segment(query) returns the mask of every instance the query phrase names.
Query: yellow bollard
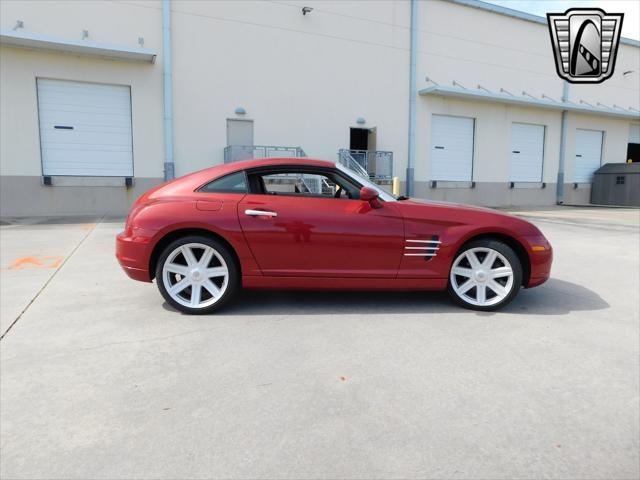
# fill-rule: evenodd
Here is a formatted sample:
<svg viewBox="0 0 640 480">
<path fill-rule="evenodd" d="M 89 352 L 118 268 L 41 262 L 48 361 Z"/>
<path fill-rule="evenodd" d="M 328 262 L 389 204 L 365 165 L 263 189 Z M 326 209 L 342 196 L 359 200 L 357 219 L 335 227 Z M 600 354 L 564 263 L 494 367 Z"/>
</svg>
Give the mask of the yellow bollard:
<svg viewBox="0 0 640 480">
<path fill-rule="evenodd" d="M 393 177 L 392 184 L 392 191 L 393 195 L 398 196 L 400 195 L 400 181 L 399 177 Z"/>
</svg>

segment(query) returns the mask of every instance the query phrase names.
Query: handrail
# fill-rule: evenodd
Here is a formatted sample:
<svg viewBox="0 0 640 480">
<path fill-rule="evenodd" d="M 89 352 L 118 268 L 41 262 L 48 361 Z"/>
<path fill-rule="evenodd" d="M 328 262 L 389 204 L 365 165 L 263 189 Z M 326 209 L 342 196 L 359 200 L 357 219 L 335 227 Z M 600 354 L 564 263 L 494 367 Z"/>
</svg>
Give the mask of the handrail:
<svg viewBox="0 0 640 480">
<path fill-rule="evenodd" d="M 276 157 L 306 157 L 306 154 L 302 148 L 298 146 L 292 146 L 256 145 L 229 145 L 224 148 L 224 163 L 229 163 L 242 160 Z"/>
<path fill-rule="evenodd" d="M 347 149 L 340 149 L 338 153 L 339 158 L 339 162 L 359 175 L 368 178 L 391 180 L 393 172 L 393 152 L 389 151 L 374 151 Z"/>
<path fill-rule="evenodd" d="M 310 193 L 315 194 L 320 194 L 322 190 L 321 185 L 319 181 L 320 177 L 314 175 L 313 178 L 314 182 L 311 182 L 311 178 L 305 178 L 308 176 L 301 174 L 299 178 L 305 186 Z"/>
<path fill-rule="evenodd" d="M 346 167 L 353 171 L 360 176 L 367 179 L 370 177 L 366 169 L 358 162 L 354 159 L 349 150 L 345 149 L 340 149 L 338 153 L 338 161 Z"/>
</svg>

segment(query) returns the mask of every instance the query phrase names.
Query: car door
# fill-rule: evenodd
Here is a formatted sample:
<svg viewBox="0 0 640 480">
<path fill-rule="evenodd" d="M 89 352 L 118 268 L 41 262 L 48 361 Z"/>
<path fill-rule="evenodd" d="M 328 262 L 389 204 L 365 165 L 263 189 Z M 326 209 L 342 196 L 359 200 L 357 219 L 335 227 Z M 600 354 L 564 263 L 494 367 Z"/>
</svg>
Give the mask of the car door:
<svg viewBox="0 0 640 480">
<path fill-rule="evenodd" d="M 335 170 L 303 170 L 292 168 L 285 169 L 248 172 L 250 191 L 237 206 L 241 226 L 248 244 L 263 274 L 269 276 L 307 276 L 326 277 L 395 278 L 402 256 L 404 237 L 402 218 L 391 202 L 382 202 L 382 208 L 375 208 L 358 198 L 359 187 L 343 177 Z M 301 177 L 292 183 L 291 177 Z M 344 196 L 348 190 L 352 198 Z"/>
</svg>

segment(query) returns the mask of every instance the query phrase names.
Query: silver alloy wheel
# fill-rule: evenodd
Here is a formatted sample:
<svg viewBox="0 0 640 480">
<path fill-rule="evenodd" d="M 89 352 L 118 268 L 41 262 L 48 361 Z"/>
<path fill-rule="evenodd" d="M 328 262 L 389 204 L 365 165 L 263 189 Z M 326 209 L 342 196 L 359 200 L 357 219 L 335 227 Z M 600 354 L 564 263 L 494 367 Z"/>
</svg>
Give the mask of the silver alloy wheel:
<svg viewBox="0 0 640 480">
<path fill-rule="evenodd" d="M 477 247 L 465 251 L 456 258 L 451 269 L 450 278 L 451 285 L 456 295 L 465 302 L 477 306 L 491 306 L 499 303 L 508 297 L 513 288 L 514 273 L 511 265 L 504 255 L 493 249 L 484 247 Z"/>
<path fill-rule="evenodd" d="M 176 248 L 167 258 L 163 266 L 162 279 L 166 290 L 173 300 L 186 307 L 197 309 L 208 307 L 220 300 L 227 289 L 229 277 L 228 267 L 224 259 L 215 249 L 208 245 L 199 243 L 189 243 Z"/>
</svg>

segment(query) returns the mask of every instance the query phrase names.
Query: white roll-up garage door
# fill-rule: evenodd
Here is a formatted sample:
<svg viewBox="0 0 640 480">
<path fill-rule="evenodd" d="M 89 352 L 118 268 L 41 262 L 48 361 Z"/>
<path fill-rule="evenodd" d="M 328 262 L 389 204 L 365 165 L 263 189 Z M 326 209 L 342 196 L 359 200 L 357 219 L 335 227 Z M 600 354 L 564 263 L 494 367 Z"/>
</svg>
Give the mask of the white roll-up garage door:
<svg viewBox="0 0 640 480">
<path fill-rule="evenodd" d="M 601 166 L 603 135 L 603 131 L 577 129 L 575 137 L 575 159 L 573 181 L 576 183 L 591 183 L 593 179 L 593 173 Z"/>
<path fill-rule="evenodd" d="M 509 180 L 513 182 L 542 182 L 542 176 L 544 149 L 544 144 L 545 126 L 519 123 L 513 123 L 511 130 L 511 159 Z"/>
<path fill-rule="evenodd" d="M 433 115 L 431 131 L 432 142 L 431 157 L 431 180 L 448 181 L 472 181 L 472 176 L 474 129 L 474 119 L 468 118 L 438 115 Z"/>
<path fill-rule="evenodd" d="M 631 124 L 629 128 L 629 143 L 633 143 L 640 144 L 640 124 Z"/>
<path fill-rule="evenodd" d="M 133 176 L 133 165 L 130 87 L 126 86 L 96 84 L 58 80 L 38 79 L 37 84 L 41 147 L 43 175 L 48 176 L 62 175 L 75 176 Z"/>
</svg>

